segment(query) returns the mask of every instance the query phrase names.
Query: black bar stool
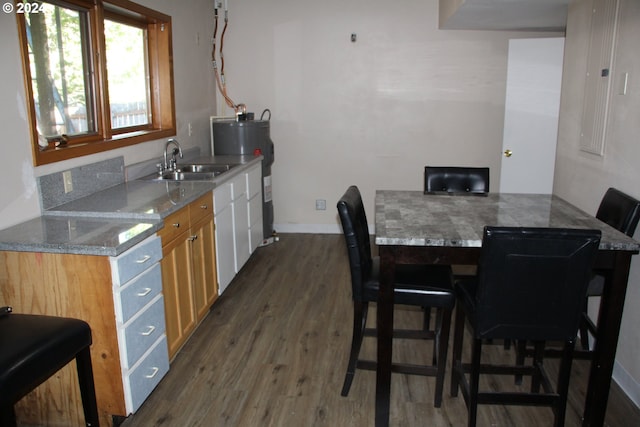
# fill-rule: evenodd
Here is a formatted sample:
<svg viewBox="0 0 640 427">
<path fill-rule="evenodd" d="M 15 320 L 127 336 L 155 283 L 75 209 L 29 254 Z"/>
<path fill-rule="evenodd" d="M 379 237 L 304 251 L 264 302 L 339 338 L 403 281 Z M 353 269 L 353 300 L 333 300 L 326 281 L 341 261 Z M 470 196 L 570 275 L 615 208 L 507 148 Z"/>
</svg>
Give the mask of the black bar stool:
<svg viewBox="0 0 640 427">
<path fill-rule="evenodd" d="M 90 327 L 86 322 L 76 319 L 37 315 L 14 314 L 9 307 L 1 307 L 0 315 L 0 426 L 16 426 L 14 405 L 23 397 L 45 381 L 72 360 L 76 360 L 77 370 L 86 426 L 94 427 L 99 425 L 98 414 L 90 353 L 90 347 L 92 340 Z"/>
</svg>

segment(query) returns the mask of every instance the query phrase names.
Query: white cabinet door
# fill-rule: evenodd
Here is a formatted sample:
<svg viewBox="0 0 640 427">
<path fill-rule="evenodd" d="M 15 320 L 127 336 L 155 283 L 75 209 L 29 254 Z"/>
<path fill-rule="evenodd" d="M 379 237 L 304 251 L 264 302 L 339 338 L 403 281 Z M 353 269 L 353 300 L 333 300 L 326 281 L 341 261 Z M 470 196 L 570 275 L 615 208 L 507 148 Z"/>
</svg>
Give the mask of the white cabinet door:
<svg viewBox="0 0 640 427">
<path fill-rule="evenodd" d="M 216 251 L 216 257 L 219 295 L 223 292 L 229 284 L 235 275 L 234 223 L 231 202 L 231 184 L 224 184 L 214 190 L 214 215 L 215 229 Z"/>
<path fill-rule="evenodd" d="M 250 257 L 249 235 L 248 212 L 248 205 L 246 197 L 243 194 L 241 198 L 232 202 L 234 223 L 234 239 L 236 260 L 235 267 L 235 273 L 239 272 L 242 267 Z"/>
<path fill-rule="evenodd" d="M 249 210 L 248 214 L 249 218 L 249 237 L 250 241 L 249 243 L 251 254 L 262 242 L 263 236 L 262 203 L 262 193 L 255 195 L 249 201 L 248 206 Z"/>
</svg>

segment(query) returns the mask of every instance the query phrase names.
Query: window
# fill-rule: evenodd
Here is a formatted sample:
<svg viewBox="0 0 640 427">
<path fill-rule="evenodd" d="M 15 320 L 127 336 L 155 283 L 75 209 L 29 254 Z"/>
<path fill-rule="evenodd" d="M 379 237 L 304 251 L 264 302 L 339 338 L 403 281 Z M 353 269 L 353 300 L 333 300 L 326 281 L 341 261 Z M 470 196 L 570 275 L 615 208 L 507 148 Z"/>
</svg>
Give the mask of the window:
<svg viewBox="0 0 640 427">
<path fill-rule="evenodd" d="M 175 117 L 171 57 L 171 17 L 125 0 L 48 0 L 39 3 L 39 8 L 24 8 L 25 14 L 17 14 L 19 27 L 32 138 L 34 165 L 40 165 L 175 135 Z"/>
</svg>

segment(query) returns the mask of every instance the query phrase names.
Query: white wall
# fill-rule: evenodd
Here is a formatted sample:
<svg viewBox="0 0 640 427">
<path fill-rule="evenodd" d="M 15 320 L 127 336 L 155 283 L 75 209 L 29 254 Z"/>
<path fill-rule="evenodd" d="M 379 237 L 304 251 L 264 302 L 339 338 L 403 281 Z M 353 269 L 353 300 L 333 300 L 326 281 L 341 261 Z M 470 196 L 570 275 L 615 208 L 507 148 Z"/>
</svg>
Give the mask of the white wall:
<svg viewBox="0 0 640 427">
<path fill-rule="evenodd" d="M 81 165 L 118 156 L 124 156 L 126 165 L 154 158 L 161 158 L 165 140 L 148 142 L 131 147 L 34 168 L 32 158 L 27 122 L 24 85 L 17 32 L 16 18 L 13 14 L 0 13 L 0 55 L 3 59 L 0 63 L 0 92 L 2 99 L 0 106 L 0 151 L 4 156 L 0 166 L 4 182 L 0 187 L 0 229 L 40 215 L 40 206 L 35 177 Z M 177 138 L 184 148 L 200 146 L 202 150 L 209 150 L 209 118 L 215 111 L 214 83 L 210 59 L 211 47 L 209 43 L 213 30 L 209 12 L 213 9 L 213 0 L 190 0 L 186 2 L 177 2 L 169 0 L 138 0 L 139 3 L 172 16 L 175 101 L 177 120 Z M 187 126 L 190 121 L 193 127 L 193 135 L 188 137 Z M 196 43 L 199 34 L 200 44 Z"/>
<path fill-rule="evenodd" d="M 224 44 L 229 93 L 236 103 L 243 102 L 258 116 L 265 107 L 272 110 L 271 133 L 275 146 L 275 162 L 272 168 L 276 231 L 339 231 L 335 204 L 350 183 L 360 186 L 368 212 L 372 212 L 375 189 L 423 189 L 423 166 L 448 164 L 487 166 L 491 168 L 491 189 L 497 192 L 501 157 L 508 43 L 510 37 L 531 37 L 531 33 L 438 31 L 438 0 L 406 0 L 391 2 L 379 0 L 276 1 L 232 0 L 229 4 L 229 26 Z M 326 199 L 327 211 L 315 211 L 315 199 Z M 349 41 L 352 32 L 358 34 L 356 43 Z"/>
<path fill-rule="evenodd" d="M 602 196 L 608 187 L 613 186 L 640 199 L 640 142 L 640 56 L 638 52 L 638 41 L 640 37 L 640 3 L 636 0 L 621 0 L 617 50 L 615 61 L 611 71 L 613 88 L 604 157 L 579 151 L 579 142 L 587 56 L 591 13 L 593 0 L 575 0 L 570 5 L 565 48 L 565 59 L 554 189 L 554 193 L 577 205 L 587 212 L 595 213 Z M 640 311 L 635 308 L 640 300 L 640 257 L 634 256 L 632 264 L 618 348 L 614 377 L 636 403 L 640 405 L 640 331 Z M 622 72 L 629 72 L 629 86 L 627 95 L 619 95 L 620 79 Z M 640 231 L 635 234 L 636 240 L 640 240 Z"/>
</svg>

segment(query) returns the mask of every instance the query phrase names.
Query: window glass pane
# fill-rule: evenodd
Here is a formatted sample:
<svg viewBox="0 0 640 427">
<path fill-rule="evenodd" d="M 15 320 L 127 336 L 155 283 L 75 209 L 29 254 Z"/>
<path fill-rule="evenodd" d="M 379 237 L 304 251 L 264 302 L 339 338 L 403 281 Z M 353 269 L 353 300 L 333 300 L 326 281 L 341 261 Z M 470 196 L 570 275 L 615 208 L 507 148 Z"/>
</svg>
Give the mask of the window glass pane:
<svg viewBox="0 0 640 427">
<path fill-rule="evenodd" d="M 95 131 L 94 102 L 92 95 L 91 70 L 87 46 L 89 42 L 87 13 L 45 3 L 41 7 L 25 15 L 28 42 L 31 79 L 38 131 L 41 136 L 54 137 L 64 134 L 77 135 Z"/>
<path fill-rule="evenodd" d="M 117 129 L 148 124 L 150 120 L 149 99 L 149 88 L 147 76 L 147 55 L 145 31 L 140 28 L 108 20 L 104 20 L 106 49 L 109 97 L 112 129 Z"/>
</svg>

